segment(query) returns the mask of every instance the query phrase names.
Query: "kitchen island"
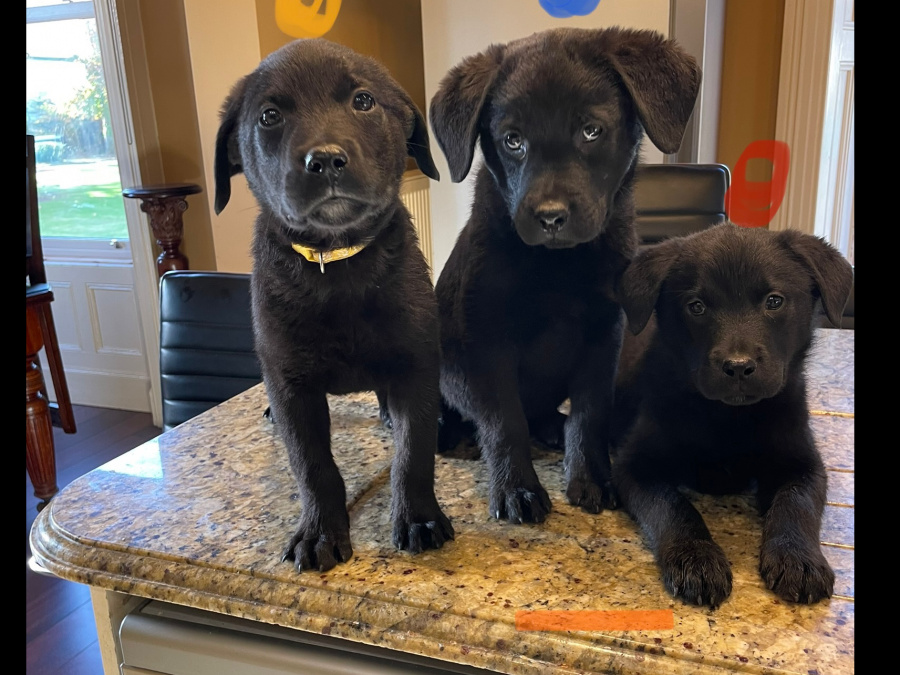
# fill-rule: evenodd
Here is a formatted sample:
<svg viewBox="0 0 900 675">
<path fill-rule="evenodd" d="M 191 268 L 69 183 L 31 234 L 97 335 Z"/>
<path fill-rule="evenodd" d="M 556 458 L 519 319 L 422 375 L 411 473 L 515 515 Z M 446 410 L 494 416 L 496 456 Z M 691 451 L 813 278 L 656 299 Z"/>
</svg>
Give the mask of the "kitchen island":
<svg viewBox="0 0 900 675">
<path fill-rule="evenodd" d="M 393 450 L 390 434 L 381 427 L 373 393 L 330 398 L 333 450 L 346 484 L 354 557 L 326 573 L 298 571 L 280 555 L 296 524 L 301 506 L 283 445 L 263 412 L 266 406 L 265 385 L 259 385 L 86 474 L 63 489 L 37 517 L 30 538 L 36 562 L 57 576 L 90 586 L 106 674 L 147 671 L 129 660 L 123 620 L 151 608 L 181 608 L 211 626 L 221 619 L 297 638 L 295 645 L 365 654 L 436 672 L 567 673 L 675 674 L 756 673 L 848 674 L 854 671 L 853 473 L 854 466 L 853 330 L 820 329 L 808 368 L 813 429 L 828 471 L 829 495 L 820 541 L 837 577 L 834 597 L 813 606 L 788 604 L 766 589 L 757 571 L 760 524 L 752 496 L 692 497 L 733 565 L 734 590 L 717 610 L 688 606 L 666 594 L 653 558 L 635 525 L 621 509 L 592 516 L 565 502 L 561 453 L 534 449 L 536 471 L 554 503 L 551 515 L 540 525 L 512 525 L 487 516 L 487 471 L 470 447 L 436 456 L 436 495 L 456 529 L 456 539 L 440 549 L 413 556 L 391 545 L 389 465 Z M 516 630 L 517 610 L 671 610 L 674 627 L 654 630 L 557 631 Z M 228 673 L 282 672 L 244 669 L 237 654 Z"/>
</svg>

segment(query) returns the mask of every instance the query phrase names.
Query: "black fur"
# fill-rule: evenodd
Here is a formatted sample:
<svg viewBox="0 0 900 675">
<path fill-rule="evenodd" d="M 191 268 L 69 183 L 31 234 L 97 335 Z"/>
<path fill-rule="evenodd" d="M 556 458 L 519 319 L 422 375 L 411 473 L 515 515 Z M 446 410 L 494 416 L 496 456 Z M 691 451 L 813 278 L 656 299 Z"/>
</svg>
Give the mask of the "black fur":
<svg viewBox="0 0 900 675">
<path fill-rule="evenodd" d="M 683 238 L 671 239 L 642 251 L 623 274 L 620 295 L 634 338 L 626 337 L 619 374 L 615 420 L 626 428 L 634 421 L 612 466 L 621 503 L 641 527 L 654 552 L 667 590 L 686 602 L 715 607 L 732 593 L 732 577 L 728 560 L 680 486 L 718 495 L 755 489 L 763 523 L 759 570 L 768 587 L 787 601 L 811 603 L 832 595 L 834 575 L 819 547 L 819 534 L 826 493 L 826 474 L 809 425 L 804 364 L 822 313 L 837 325 L 850 292 L 853 268 L 839 252 L 821 239 L 797 232 L 742 228 L 728 223 Z"/>
<path fill-rule="evenodd" d="M 330 419 L 326 395 L 374 390 L 391 415 L 396 452 L 391 470 L 393 543 L 415 554 L 425 548 L 438 548 L 455 535 L 434 494 L 434 468 L 439 410 L 439 337 L 437 305 L 428 269 L 408 213 L 398 196 L 407 153 L 429 177 L 438 178 L 430 153 L 426 123 L 410 98 L 379 63 L 326 40 L 296 40 L 268 56 L 255 71 L 238 82 L 224 104 L 215 152 L 216 213 L 227 206 L 231 176 L 242 171 L 260 207 L 253 238 L 252 304 L 256 345 L 274 420 L 286 446 L 302 504 L 300 524 L 283 553 L 299 570 L 332 568 L 352 555 L 344 484 L 330 451 Z M 293 243 L 328 250 L 365 243 L 365 249 L 350 258 L 327 263 L 324 272 L 290 248 Z M 366 111 L 355 106 L 361 91 L 371 94 L 375 105 Z"/>
<path fill-rule="evenodd" d="M 478 171 L 471 214 L 436 284 L 441 320 L 443 418 L 441 448 L 452 445 L 459 437 L 460 418 L 472 420 L 490 471 L 489 513 L 512 522 L 543 521 L 551 508 L 550 498 L 540 483 L 530 460 L 531 434 L 550 445 L 564 445 L 568 500 L 592 513 L 614 504 L 607 446 L 616 365 L 625 321 L 612 285 L 636 250 L 632 182 L 644 131 L 665 153 L 677 150 L 698 92 L 700 75 L 696 62 L 674 43 L 653 32 L 613 28 L 596 30 L 556 29 L 490 48 L 465 60 L 447 74 L 429 108 L 434 135 L 447 158 L 454 182 L 462 180 L 470 169 L 477 140 L 485 159 Z M 513 151 L 506 142 L 516 133 L 525 151 Z M 557 410 L 567 398 L 572 402 L 568 419 Z"/>
</svg>

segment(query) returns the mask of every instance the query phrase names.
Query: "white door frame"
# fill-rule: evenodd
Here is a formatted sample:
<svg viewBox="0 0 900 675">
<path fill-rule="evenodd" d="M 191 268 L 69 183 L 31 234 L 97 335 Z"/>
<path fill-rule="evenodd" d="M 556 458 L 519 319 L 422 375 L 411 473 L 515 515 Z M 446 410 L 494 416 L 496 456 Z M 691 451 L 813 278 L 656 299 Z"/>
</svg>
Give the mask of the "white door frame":
<svg viewBox="0 0 900 675">
<path fill-rule="evenodd" d="M 769 226 L 773 230 L 794 229 L 825 238 L 852 259 L 853 159 L 853 79 L 854 75 L 853 0 L 786 0 L 775 139 L 786 142 L 790 150 L 790 165 L 784 201 Z"/>
<path fill-rule="evenodd" d="M 93 0 L 103 66 L 108 95 L 112 130 L 122 185 L 135 186 L 143 184 L 137 145 L 135 141 L 134 120 L 130 102 L 118 11 L 116 0 Z M 123 198 L 134 271 L 134 289 L 149 375 L 149 389 L 148 394 L 152 421 L 155 426 L 162 426 L 162 409 L 159 367 L 159 319 L 158 280 L 149 220 L 141 210 L 137 200 Z"/>
</svg>

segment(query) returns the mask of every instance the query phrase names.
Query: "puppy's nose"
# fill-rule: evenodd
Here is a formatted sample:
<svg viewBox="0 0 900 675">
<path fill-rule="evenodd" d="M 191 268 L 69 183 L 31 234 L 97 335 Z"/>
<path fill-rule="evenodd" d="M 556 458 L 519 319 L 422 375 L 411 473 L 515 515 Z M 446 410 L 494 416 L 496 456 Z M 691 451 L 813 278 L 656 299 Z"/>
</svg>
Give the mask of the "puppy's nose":
<svg viewBox="0 0 900 675">
<path fill-rule="evenodd" d="M 312 148 L 307 154 L 305 158 L 305 168 L 308 173 L 319 174 L 328 174 L 334 176 L 338 176 L 344 169 L 349 161 L 346 152 L 339 146 L 335 144 L 329 144 Z"/>
<path fill-rule="evenodd" d="M 565 204 L 555 201 L 542 203 L 535 211 L 535 215 L 541 224 L 542 229 L 549 234 L 559 232 L 565 225 L 567 221 L 569 213 Z"/>
<path fill-rule="evenodd" d="M 751 358 L 737 358 L 733 359 L 725 360 L 723 364 L 723 371 L 727 376 L 742 379 L 749 377 L 755 372 L 757 366 L 756 361 Z"/>
</svg>

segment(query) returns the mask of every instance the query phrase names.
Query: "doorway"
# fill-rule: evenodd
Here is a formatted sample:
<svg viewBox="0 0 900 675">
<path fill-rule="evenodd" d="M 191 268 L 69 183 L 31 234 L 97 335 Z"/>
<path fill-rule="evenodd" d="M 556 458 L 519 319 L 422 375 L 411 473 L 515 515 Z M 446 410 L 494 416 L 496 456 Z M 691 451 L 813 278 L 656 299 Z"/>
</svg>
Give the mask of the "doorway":
<svg viewBox="0 0 900 675">
<path fill-rule="evenodd" d="M 157 350 L 156 326 L 141 315 L 141 287 L 154 282 L 136 274 L 136 263 L 148 256 L 145 240 L 132 236 L 147 226 L 121 196 L 124 175 L 130 184 L 137 184 L 128 135 L 126 87 L 109 44 L 116 44 L 114 8 L 107 2 L 44 0 L 26 0 L 26 133 L 35 134 L 40 219 L 47 274 L 54 291 L 53 311 L 72 403 L 154 413 L 154 379 L 151 375 L 159 360 L 150 356 Z M 55 399 L 52 383 L 48 383 L 49 397 Z"/>
</svg>

